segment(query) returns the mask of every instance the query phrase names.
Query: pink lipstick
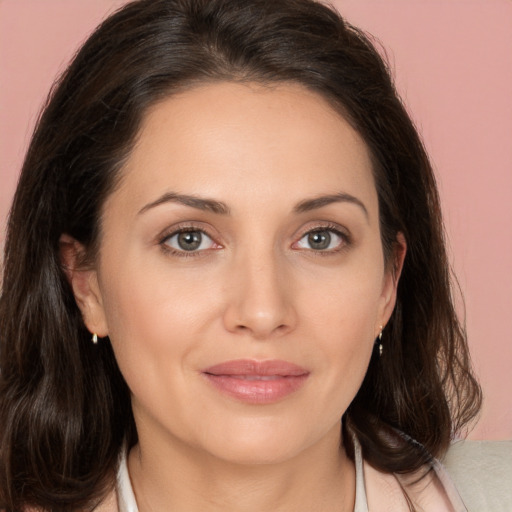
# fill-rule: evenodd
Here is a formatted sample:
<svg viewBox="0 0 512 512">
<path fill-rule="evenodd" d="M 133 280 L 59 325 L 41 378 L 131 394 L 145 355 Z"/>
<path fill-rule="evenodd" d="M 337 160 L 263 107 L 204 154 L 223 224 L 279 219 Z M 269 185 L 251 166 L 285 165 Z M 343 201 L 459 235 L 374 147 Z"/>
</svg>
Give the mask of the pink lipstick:
<svg viewBox="0 0 512 512">
<path fill-rule="evenodd" d="M 268 404 L 276 402 L 293 393 L 303 386 L 309 375 L 307 370 L 295 364 L 279 360 L 258 361 L 254 360 L 234 360 L 218 364 L 203 370 L 203 374 L 216 389 L 223 393 L 241 401 L 252 404 Z"/>
</svg>

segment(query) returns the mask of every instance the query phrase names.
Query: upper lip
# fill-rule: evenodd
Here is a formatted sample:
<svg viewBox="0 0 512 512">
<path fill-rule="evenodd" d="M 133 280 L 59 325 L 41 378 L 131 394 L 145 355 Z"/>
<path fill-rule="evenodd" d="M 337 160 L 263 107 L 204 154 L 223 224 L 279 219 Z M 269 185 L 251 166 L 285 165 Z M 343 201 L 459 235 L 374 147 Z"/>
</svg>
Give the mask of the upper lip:
<svg viewBox="0 0 512 512">
<path fill-rule="evenodd" d="M 266 360 L 262 361 L 247 359 L 241 359 L 239 360 L 233 360 L 214 365 L 203 370 L 203 373 L 220 376 L 276 376 L 286 377 L 307 375 L 310 372 L 296 364 L 281 360 Z"/>
</svg>

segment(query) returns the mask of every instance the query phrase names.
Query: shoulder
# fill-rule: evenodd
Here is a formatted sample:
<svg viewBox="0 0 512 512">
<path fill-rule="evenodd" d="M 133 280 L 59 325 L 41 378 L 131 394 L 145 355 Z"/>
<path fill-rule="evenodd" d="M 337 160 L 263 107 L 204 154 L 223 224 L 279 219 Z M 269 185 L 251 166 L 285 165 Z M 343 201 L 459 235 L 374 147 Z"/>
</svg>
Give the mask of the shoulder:
<svg viewBox="0 0 512 512">
<path fill-rule="evenodd" d="M 432 471 L 421 470 L 416 473 L 404 475 L 384 473 L 365 463 L 365 482 L 368 504 L 368 510 L 374 512 L 410 512 L 410 503 L 423 512 L 461 512 L 466 510 L 458 495 L 452 490 L 449 482 L 439 474 L 437 468 Z"/>
<path fill-rule="evenodd" d="M 458 441 L 452 444 L 442 461 L 445 468 L 470 512 L 479 511 L 508 512 L 512 510 L 512 440 L 510 441 Z"/>
</svg>

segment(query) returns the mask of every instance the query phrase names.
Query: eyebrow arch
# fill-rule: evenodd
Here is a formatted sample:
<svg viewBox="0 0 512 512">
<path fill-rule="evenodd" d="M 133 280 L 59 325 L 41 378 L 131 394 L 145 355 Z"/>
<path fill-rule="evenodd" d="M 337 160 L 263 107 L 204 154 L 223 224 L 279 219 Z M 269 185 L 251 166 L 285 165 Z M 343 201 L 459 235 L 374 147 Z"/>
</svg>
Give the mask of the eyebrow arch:
<svg viewBox="0 0 512 512">
<path fill-rule="evenodd" d="M 180 204 L 205 211 L 209 211 L 216 214 L 227 215 L 230 213 L 229 207 L 223 202 L 205 198 L 201 198 L 191 195 L 187 195 L 171 192 L 167 192 L 154 201 L 144 206 L 137 214 L 141 214 L 155 207 L 168 202 Z"/>
<path fill-rule="evenodd" d="M 369 218 L 368 210 L 363 202 L 356 197 L 346 193 L 335 194 L 320 196 L 315 198 L 302 201 L 297 204 L 294 209 L 294 213 L 303 213 L 329 205 L 333 203 L 345 202 L 357 205 L 363 212 L 368 220 Z"/>
</svg>

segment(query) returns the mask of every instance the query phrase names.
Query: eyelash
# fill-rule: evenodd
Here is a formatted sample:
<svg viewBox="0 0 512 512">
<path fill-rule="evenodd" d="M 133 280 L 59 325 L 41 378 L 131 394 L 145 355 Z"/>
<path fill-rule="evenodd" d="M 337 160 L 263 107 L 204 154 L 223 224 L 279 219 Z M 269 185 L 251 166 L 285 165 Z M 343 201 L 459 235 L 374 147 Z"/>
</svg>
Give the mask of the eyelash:
<svg viewBox="0 0 512 512">
<path fill-rule="evenodd" d="M 341 247 L 333 249 L 324 250 L 306 249 L 311 253 L 323 257 L 332 256 L 333 254 L 337 254 L 348 248 L 352 244 L 352 240 L 349 234 L 341 229 L 337 224 L 327 223 L 310 229 L 305 230 L 294 244 L 296 244 L 305 237 L 311 234 L 325 232 L 333 233 L 342 240 Z"/>
<path fill-rule="evenodd" d="M 193 225 L 181 226 L 163 234 L 159 238 L 158 243 L 163 251 L 173 256 L 182 257 L 200 257 L 204 255 L 212 249 L 197 250 L 193 251 L 177 250 L 169 246 L 167 242 L 173 237 L 183 233 L 198 232 L 205 235 L 221 248 L 223 247 L 215 241 L 214 237 L 207 232 L 204 228 Z M 352 244 L 351 238 L 347 233 L 343 231 L 336 224 L 327 223 L 304 231 L 293 245 L 301 241 L 304 237 L 315 233 L 330 232 L 339 237 L 342 241 L 342 246 L 339 248 L 324 250 L 304 249 L 314 254 L 321 256 L 327 256 L 339 253 Z"/>
<path fill-rule="evenodd" d="M 204 228 L 193 225 L 188 225 L 175 228 L 159 237 L 159 245 L 164 252 L 173 256 L 182 257 L 197 257 L 204 256 L 208 249 L 204 250 L 194 251 L 177 250 L 171 247 L 166 243 L 173 237 L 182 233 L 189 233 L 198 232 L 206 236 L 212 240 L 212 242 L 216 244 L 214 237 L 207 232 Z"/>
</svg>

